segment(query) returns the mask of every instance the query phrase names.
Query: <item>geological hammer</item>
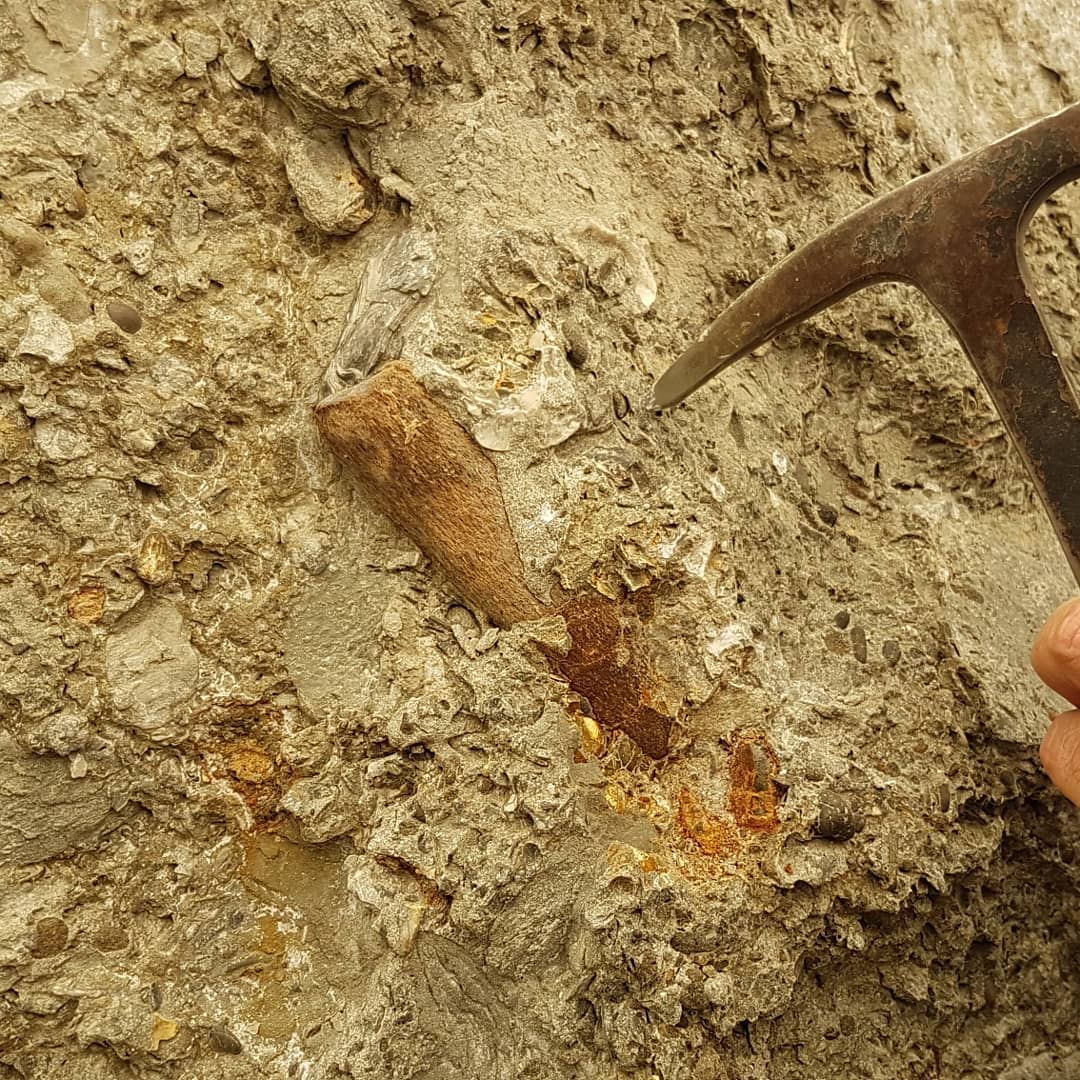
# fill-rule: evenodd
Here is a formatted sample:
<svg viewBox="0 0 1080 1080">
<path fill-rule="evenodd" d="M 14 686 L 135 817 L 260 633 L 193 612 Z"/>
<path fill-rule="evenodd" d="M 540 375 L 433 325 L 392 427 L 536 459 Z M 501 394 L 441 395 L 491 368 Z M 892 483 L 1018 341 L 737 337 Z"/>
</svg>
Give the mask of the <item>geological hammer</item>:
<svg viewBox="0 0 1080 1080">
<path fill-rule="evenodd" d="M 1074 574 L 1080 584 L 1080 410 L 1034 300 L 1030 278 L 1020 246 L 1033 212 L 1057 189 L 1080 175 L 1080 102 L 914 180 L 863 207 L 800 248 L 742 293 L 658 380 L 654 393 L 657 408 L 674 406 L 724 368 L 783 331 L 862 288 L 882 281 L 898 281 L 918 286 L 952 328 L 989 393 L 1045 507 Z"/>
</svg>

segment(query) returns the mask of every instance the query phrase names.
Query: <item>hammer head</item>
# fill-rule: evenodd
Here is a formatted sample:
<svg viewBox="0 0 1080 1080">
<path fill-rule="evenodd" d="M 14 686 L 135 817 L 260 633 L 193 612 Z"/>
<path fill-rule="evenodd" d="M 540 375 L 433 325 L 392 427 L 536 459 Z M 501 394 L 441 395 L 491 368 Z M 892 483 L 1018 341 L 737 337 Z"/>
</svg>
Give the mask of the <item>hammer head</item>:
<svg viewBox="0 0 1080 1080">
<path fill-rule="evenodd" d="M 1035 304 L 1020 249 L 1020 239 L 1034 211 L 1055 189 L 1080 176 L 1080 104 L 1076 104 L 913 181 L 865 206 L 792 254 L 744 292 L 662 376 L 654 389 L 657 408 L 675 405 L 716 373 L 782 331 L 856 291 L 877 282 L 896 280 L 920 287 L 952 328 L 979 374 L 1021 456 L 1049 514 L 1078 582 L 1080 578 L 1080 411 Z"/>
</svg>

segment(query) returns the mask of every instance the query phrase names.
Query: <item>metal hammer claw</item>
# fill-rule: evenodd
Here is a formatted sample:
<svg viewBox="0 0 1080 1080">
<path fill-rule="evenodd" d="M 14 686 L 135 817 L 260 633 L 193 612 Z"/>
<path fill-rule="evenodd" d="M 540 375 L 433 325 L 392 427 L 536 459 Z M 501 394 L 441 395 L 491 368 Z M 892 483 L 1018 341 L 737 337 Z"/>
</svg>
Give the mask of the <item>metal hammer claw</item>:
<svg viewBox="0 0 1080 1080">
<path fill-rule="evenodd" d="M 1080 175 L 1080 102 L 918 178 L 868 204 L 787 257 L 777 267 L 749 288 L 710 326 L 704 338 L 685 351 L 655 385 L 656 407 L 674 406 L 719 371 L 784 330 L 865 286 L 890 279 L 920 287 L 957 335 L 991 397 L 1038 491 L 1076 578 L 1080 584 L 1080 410 L 1036 306 L 1021 249 L 1022 237 L 1034 212 L 1052 192 Z"/>
</svg>

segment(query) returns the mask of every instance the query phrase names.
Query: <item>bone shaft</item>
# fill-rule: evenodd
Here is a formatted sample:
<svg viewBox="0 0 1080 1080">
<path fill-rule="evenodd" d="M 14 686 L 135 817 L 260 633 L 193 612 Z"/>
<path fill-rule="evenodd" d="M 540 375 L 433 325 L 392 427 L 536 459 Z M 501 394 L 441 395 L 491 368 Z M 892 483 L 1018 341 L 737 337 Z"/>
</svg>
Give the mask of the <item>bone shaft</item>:
<svg viewBox="0 0 1080 1080">
<path fill-rule="evenodd" d="M 455 591 L 502 626 L 541 617 L 545 611 L 527 587 L 520 556 L 509 524 L 494 465 L 449 412 L 430 397 L 405 363 L 395 362 L 381 368 L 357 389 L 334 397 L 316 409 L 318 427 L 339 458 L 346 463 L 366 498 L 409 535 L 445 574 Z"/>
</svg>

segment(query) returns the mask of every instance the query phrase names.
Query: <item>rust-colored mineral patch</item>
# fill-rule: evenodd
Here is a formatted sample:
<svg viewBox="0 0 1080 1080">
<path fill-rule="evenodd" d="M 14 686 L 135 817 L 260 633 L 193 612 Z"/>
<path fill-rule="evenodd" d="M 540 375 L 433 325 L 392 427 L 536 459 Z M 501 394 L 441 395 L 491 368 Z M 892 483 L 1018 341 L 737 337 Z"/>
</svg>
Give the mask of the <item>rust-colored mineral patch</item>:
<svg viewBox="0 0 1080 1080">
<path fill-rule="evenodd" d="M 208 726 L 207 733 L 195 742 L 209 776 L 225 779 L 244 801 L 260 826 L 272 822 L 280 813 L 280 800 L 295 778 L 295 771 L 280 755 L 282 717 L 279 710 L 265 702 L 247 703 L 231 702 L 213 708 L 202 715 Z"/>
<path fill-rule="evenodd" d="M 105 610 L 106 593 L 104 588 L 96 585 L 82 587 L 69 597 L 67 607 L 69 616 L 77 622 L 88 625 L 99 621 Z"/>
<path fill-rule="evenodd" d="M 651 703 L 657 696 L 657 689 L 650 673 L 649 659 L 641 635 L 640 621 L 631 606 L 619 604 L 596 593 L 582 593 L 562 605 L 557 612 L 564 617 L 572 644 L 566 656 L 553 657 L 556 668 L 575 691 L 587 699 L 597 722 L 606 729 L 624 731 L 648 756 L 658 759 L 665 756 L 668 749 L 673 718 L 658 711 Z"/>
<path fill-rule="evenodd" d="M 741 849 L 740 841 L 736 830 L 731 823 L 720 818 L 708 810 L 698 794 L 688 787 L 683 786 L 678 793 L 677 825 L 682 834 L 708 855 L 727 857 L 737 854 Z"/>
<path fill-rule="evenodd" d="M 764 833 L 774 833 L 779 825 L 778 812 L 781 790 L 775 779 L 779 769 L 779 759 L 763 733 L 740 733 L 733 744 L 729 766 L 730 804 L 732 813 L 740 827 Z"/>
</svg>

